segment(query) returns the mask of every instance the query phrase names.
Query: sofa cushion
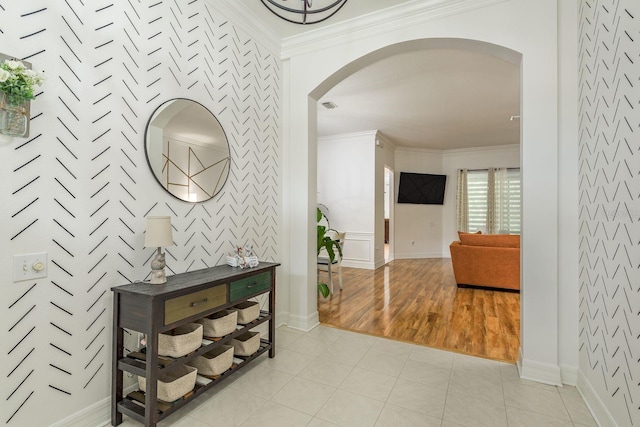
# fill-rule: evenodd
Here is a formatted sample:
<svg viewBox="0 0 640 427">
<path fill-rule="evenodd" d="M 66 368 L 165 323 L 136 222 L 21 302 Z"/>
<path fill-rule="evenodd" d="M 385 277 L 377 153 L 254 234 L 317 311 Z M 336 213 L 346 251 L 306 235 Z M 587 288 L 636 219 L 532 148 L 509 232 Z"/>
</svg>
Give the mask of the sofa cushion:
<svg viewBox="0 0 640 427">
<path fill-rule="evenodd" d="M 520 246 L 520 235 L 498 235 L 476 234 L 460 234 L 459 236 L 461 244 L 465 245 L 474 246 L 500 247 L 519 248 Z"/>
<path fill-rule="evenodd" d="M 459 240 L 461 239 L 460 236 L 464 234 L 469 234 L 478 235 L 482 234 L 482 231 L 480 230 L 477 231 L 473 233 L 469 232 L 458 231 Z"/>
</svg>

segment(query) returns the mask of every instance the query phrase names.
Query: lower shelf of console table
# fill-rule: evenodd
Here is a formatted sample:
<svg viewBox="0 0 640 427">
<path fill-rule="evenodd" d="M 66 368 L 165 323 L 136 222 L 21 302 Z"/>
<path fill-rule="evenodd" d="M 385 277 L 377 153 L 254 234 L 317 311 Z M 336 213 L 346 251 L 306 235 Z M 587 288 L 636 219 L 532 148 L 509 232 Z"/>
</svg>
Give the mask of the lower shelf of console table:
<svg viewBox="0 0 640 427">
<path fill-rule="evenodd" d="M 183 406 L 189 403 L 189 401 L 199 396 L 213 386 L 240 370 L 249 365 L 249 362 L 270 350 L 271 348 L 271 343 L 265 340 L 261 340 L 259 350 L 250 356 L 235 356 L 244 360 L 240 363 L 234 363 L 230 369 L 215 377 L 204 377 L 199 375 L 194 389 L 182 398 L 176 401 L 170 403 L 157 401 L 157 406 L 158 422 L 162 420 Z M 141 391 L 135 391 L 127 395 L 118 405 L 118 411 L 136 420 L 144 423 L 145 417 L 146 394 Z"/>
<path fill-rule="evenodd" d="M 111 425 L 116 426 L 122 423 L 122 416 L 126 415 L 148 427 L 152 427 L 209 389 L 250 364 L 255 359 L 267 352 L 271 358 L 275 356 L 275 268 L 280 264 L 270 263 L 262 263 L 256 268 L 243 270 L 227 266 L 221 266 L 170 276 L 165 285 L 153 285 L 138 283 L 112 288 L 114 295 L 114 314 L 112 380 Z M 175 358 L 158 356 L 158 335 L 182 325 L 232 307 L 240 303 L 268 292 L 268 309 L 260 311 L 258 318 L 247 324 L 237 325 L 235 331 L 219 338 L 204 338 L 201 346 L 191 353 Z M 266 323 L 268 326 L 268 334 L 261 338 L 257 351 L 248 356 L 235 355 L 231 368 L 216 377 L 206 377 L 198 375 L 194 389 L 175 401 L 168 403 L 157 399 L 157 382 L 160 377 L 223 345 L 229 345 L 231 340 Z M 147 336 L 147 348 L 124 356 L 124 328 L 142 333 Z M 146 378 L 146 392 L 137 391 L 124 395 L 123 380 L 125 372 Z"/>
</svg>

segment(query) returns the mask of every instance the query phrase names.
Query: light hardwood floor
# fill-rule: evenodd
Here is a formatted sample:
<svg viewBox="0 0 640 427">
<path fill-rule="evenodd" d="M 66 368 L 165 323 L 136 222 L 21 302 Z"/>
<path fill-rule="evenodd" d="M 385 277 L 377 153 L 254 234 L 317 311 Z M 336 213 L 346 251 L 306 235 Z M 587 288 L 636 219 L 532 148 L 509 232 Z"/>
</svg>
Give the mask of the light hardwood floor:
<svg viewBox="0 0 640 427">
<path fill-rule="evenodd" d="M 343 289 L 324 301 L 320 296 L 318 302 L 320 322 L 324 324 L 350 330 L 502 361 L 515 362 L 518 354 L 520 325 L 519 321 L 520 297 L 518 293 L 456 287 L 450 259 L 414 259 L 410 260 L 396 260 L 376 270 L 355 269 L 343 267 Z M 321 273 L 320 280 L 326 280 L 326 273 Z M 333 276 L 337 288 L 337 276 Z"/>
</svg>

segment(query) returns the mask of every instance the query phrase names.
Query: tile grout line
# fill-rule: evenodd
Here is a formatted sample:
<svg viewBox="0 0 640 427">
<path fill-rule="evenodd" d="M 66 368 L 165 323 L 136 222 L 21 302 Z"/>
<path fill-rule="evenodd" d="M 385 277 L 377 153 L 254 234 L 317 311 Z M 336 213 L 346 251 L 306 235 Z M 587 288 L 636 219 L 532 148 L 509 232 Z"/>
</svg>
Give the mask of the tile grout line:
<svg viewBox="0 0 640 427">
<path fill-rule="evenodd" d="M 394 382 L 392 386 L 383 403 L 382 409 L 381 410 L 373 424 L 373 426 L 375 426 L 379 420 L 385 408 L 388 403 L 389 398 L 399 379 L 409 359 L 411 351 L 409 351 L 409 354 L 405 360 L 401 369 L 399 373 L 395 378 Z M 380 338 L 375 338 L 378 339 Z M 370 348 L 369 351 L 371 350 Z"/>
</svg>

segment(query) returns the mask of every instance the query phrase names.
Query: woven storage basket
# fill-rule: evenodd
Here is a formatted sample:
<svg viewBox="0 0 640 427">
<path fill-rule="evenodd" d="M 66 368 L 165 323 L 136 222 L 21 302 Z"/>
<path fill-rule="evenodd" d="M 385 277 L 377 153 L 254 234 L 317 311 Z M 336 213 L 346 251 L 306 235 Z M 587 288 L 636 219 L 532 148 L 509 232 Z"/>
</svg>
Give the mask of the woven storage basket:
<svg viewBox="0 0 640 427">
<path fill-rule="evenodd" d="M 203 332 L 203 326 L 198 323 L 188 323 L 172 330 L 158 335 L 158 354 L 161 356 L 167 356 L 177 358 L 185 355 L 199 348 L 202 344 Z"/>
<path fill-rule="evenodd" d="M 258 302 L 252 301 L 245 301 L 234 306 L 234 309 L 237 310 L 237 322 L 240 324 L 246 324 L 251 322 L 255 320 L 259 317 L 260 311 Z"/>
<path fill-rule="evenodd" d="M 198 357 L 189 363 L 193 367 L 197 368 L 199 374 L 207 376 L 212 376 L 219 375 L 231 368 L 233 363 L 234 347 L 229 345 L 223 345 Z"/>
<path fill-rule="evenodd" d="M 234 310 L 224 310 L 196 321 L 204 326 L 203 335 L 206 337 L 222 337 L 236 330 L 238 313 Z"/>
<path fill-rule="evenodd" d="M 255 332 L 249 331 L 233 339 L 231 343 L 234 348 L 235 355 L 242 356 L 249 356 L 256 352 L 259 348 L 260 344 L 260 336 L 259 332 Z"/>
<path fill-rule="evenodd" d="M 195 386 L 197 374 L 197 369 L 190 366 L 182 365 L 171 372 L 162 376 L 158 379 L 157 392 L 157 398 L 162 401 L 167 402 L 172 402 L 180 398 L 192 390 Z M 142 391 L 146 391 L 146 378 L 138 375 L 138 383 L 139 387 Z"/>
</svg>

